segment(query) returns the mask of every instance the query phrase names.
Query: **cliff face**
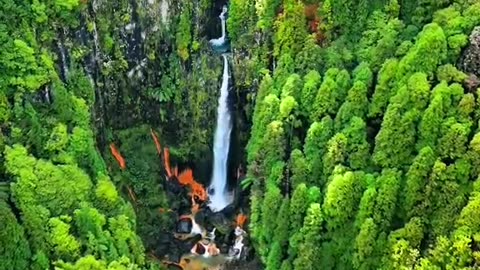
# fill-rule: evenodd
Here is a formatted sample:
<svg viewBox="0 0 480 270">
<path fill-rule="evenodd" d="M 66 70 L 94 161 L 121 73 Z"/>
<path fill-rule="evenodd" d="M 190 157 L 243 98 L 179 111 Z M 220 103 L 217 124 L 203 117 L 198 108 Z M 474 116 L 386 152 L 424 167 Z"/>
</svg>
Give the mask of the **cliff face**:
<svg viewBox="0 0 480 270">
<path fill-rule="evenodd" d="M 469 78 L 466 81 L 465 85 L 470 91 L 475 92 L 480 84 L 480 79 L 479 81 L 480 73 L 480 27 L 476 27 L 470 35 L 470 42 L 468 46 L 464 51 L 462 56 L 459 61 L 458 65 L 461 70 L 468 74 Z"/>
<path fill-rule="evenodd" d="M 216 112 L 216 103 L 221 76 L 221 60 L 213 56 L 208 47 L 207 39 L 219 35 L 220 29 L 218 14 L 224 1 L 211 2 L 203 0 L 185 1 L 155 0 L 128 0 L 116 1 L 94 0 L 83 5 L 79 10 L 77 23 L 71 26 L 59 25 L 56 30 L 55 52 L 58 56 L 57 63 L 62 79 L 67 82 L 74 76 L 85 76 L 93 85 L 95 93 L 94 122 L 97 129 L 97 139 L 103 149 L 109 137 L 108 129 L 123 129 L 144 123 L 162 126 L 162 133 L 171 139 L 170 144 L 178 149 L 179 154 L 186 160 L 200 156 L 208 151 L 213 134 Z"/>
<path fill-rule="evenodd" d="M 208 45 L 208 39 L 220 36 L 220 21 L 218 15 L 225 1 L 193 0 L 189 1 L 149 0 L 92 0 L 24 1 L 0 0 L 2 7 L 0 16 L 0 161 L 11 160 L 8 167 L 0 165 L 0 197 L 9 203 L 0 209 L 0 215 L 8 215 L 12 228 L 19 227 L 26 244 L 24 257 L 25 265 L 31 264 L 30 250 L 38 260 L 38 269 L 49 268 L 54 261 L 75 262 L 79 257 L 77 250 L 86 250 L 88 231 L 82 229 L 80 220 L 84 214 L 106 220 L 98 223 L 107 236 L 108 244 L 100 241 L 92 245 L 100 250 L 106 245 L 111 245 L 113 257 L 101 256 L 94 257 L 110 262 L 129 254 L 121 243 L 114 243 L 115 226 L 103 224 L 115 220 L 129 222 L 128 233 L 132 238 L 132 263 L 143 265 L 145 254 L 143 247 L 149 252 L 160 246 L 175 217 L 168 216 L 168 209 L 182 203 L 175 197 L 169 199 L 162 187 L 165 181 L 163 169 L 150 134 L 152 128 L 159 138 L 161 144 L 170 148 L 173 164 L 182 168 L 190 161 L 195 173 L 205 175 L 196 179 L 203 182 L 208 181 L 222 66 L 221 57 L 212 53 Z M 74 244 L 68 255 L 58 255 L 51 252 L 60 242 L 49 234 L 53 223 L 59 231 L 67 227 L 67 234 Z M 109 149 L 115 149 L 116 159 L 122 161 L 119 167 Z M 15 242 L 11 242 L 6 250 L 15 252 Z M 41 179 L 31 176 L 42 174 Z"/>
</svg>

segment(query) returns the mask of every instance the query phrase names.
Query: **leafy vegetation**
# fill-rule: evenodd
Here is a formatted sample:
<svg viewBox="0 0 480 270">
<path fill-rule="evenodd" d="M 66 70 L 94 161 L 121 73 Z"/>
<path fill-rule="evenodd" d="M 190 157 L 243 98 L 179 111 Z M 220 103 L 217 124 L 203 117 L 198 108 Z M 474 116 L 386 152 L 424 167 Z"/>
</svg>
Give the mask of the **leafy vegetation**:
<svg viewBox="0 0 480 270">
<path fill-rule="evenodd" d="M 252 127 L 247 149 L 248 170 L 247 175 L 251 190 L 251 219 L 250 228 L 258 254 L 267 269 L 471 269 L 478 267 L 476 232 L 466 228 L 478 226 L 473 217 L 464 225 L 465 211 L 469 211 L 477 193 L 476 146 L 479 119 L 477 114 L 478 92 L 470 87 L 472 69 L 456 69 L 462 52 L 469 45 L 468 37 L 480 22 L 477 15 L 480 10 L 479 1 L 304 1 L 300 0 L 266 1 L 237 0 L 232 3 L 229 24 L 234 32 L 232 43 L 239 63 L 242 78 L 256 78 L 248 82 L 237 82 L 236 87 L 247 90 L 250 84 L 259 89 L 253 96 Z M 254 4 L 257 13 L 245 17 L 258 23 L 239 26 L 237 17 Z M 287 215 L 291 228 L 287 233 L 271 224 L 275 220 L 282 223 Z M 243 42 L 253 35 L 261 42 L 246 47 Z M 308 199 L 310 188 L 319 191 L 312 201 Z M 273 164 L 287 164 L 280 167 Z"/>
<path fill-rule="evenodd" d="M 227 27 L 232 46 L 237 138 L 248 172 L 241 185 L 250 196 L 249 231 L 256 253 L 266 269 L 477 269 L 479 264 L 480 195 L 480 106 L 478 87 L 478 26 L 480 22 L 480 2 L 475 0 L 357 0 L 230 0 Z M 173 219 L 160 209 L 178 208 L 183 202 L 171 199 L 163 186 L 164 174 L 151 134 L 151 128 L 158 133 L 162 144 L 169 146 L 175 163 L 196 163 L 199 168 L 210 161 L 222 59 L 210 54 L 207 39 L 217 35 L 209 26 L 218 24 L 216 1 L 80 1 L 76 0 L 26 1 L 0 0 L 0 238 L 0 269 L 162 269 L 161 265 L 148 255 L 164 254 L 162 243 L 166 231 L 172 231 Z M 109 144 L 126 163 L 119 166 L 109 151 Z"/>
</svg>

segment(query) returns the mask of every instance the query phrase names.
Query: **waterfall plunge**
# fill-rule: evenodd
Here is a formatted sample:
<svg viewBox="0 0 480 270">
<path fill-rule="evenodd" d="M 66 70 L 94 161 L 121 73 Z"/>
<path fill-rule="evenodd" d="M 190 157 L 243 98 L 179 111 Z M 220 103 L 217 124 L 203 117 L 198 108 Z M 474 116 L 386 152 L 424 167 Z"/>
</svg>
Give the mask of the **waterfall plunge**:
<svg viewBox="0 0 480 270">
<path fill-rule="evenodd" d="M 209 186 L 208 190 L 210 201 L 208 207 L 214 212 L 220 211 L 232 202 L 233 199 L 231 194 L 227 191 L 227 163 L 230 144 L 230 137 L 232 128 L 231 115 L 228 106 L 228 95 L 229 73 L 227 55 L 223 55 L 224 63 L 223 77 L 217 113 L 217 125 L 214 140 L 214 154 L 213 173 L 210 186 Z"/>
<path fill-rule="evenodd" d="M 224 53 L 222 56 L 224 61 L 223 78 L 218 102 L 217 117 L 217 124 L 214 139 L 214 154 L 213 171 L 211 183 L 208 189 L 209 197 L 210 200 L 208 206 L 214 212 L 221 211 L 233 201 L 233 196 L 227 191 L 227 165 L 230 142 L 230 137 L 232 128 L 231 115 L 228 106 L 229 69 L 227 57 Z M 222 27 L 222 34 L 221 38 L 209 40 L 214 50 L 223 51 L 218 49 L 226 45 L 226 18 L 227 8 L 224 6 L 220 15 Z"/>
<path fill-rule="evenodd" d="M 220 20 L 221 18 L 222 36 L 219 38 L 210 40 L 209 42 L 212 46 L 216 47 L 220 47 L 224 45 L 226 41 L 226 20 L 225 16 L 227 11 L 227 8 L 224 6 L 220 15 L 219 16 Z"/>
</svg>

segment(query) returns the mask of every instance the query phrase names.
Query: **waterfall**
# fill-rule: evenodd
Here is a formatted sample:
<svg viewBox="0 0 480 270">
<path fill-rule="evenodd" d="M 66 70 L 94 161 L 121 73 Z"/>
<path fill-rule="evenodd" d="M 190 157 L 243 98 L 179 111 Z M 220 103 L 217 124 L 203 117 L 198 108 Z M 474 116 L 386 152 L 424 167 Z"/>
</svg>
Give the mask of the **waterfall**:
<svg viewBox="0 0 480 270">
<path fill-rule="evenodd" d="M 222 81 L 218 103 L 217 116 L 217 123 L 214 138 L 214 154 L 213 171 L 210 185 L 208 189 L 209 197 L 210 200 L 208 206 L 214 213 L 222 210 L 232 202 L 233 198 L 227 189 L 227 165 L 230 142 L 230 138 L 232 127 L 231 114 L 228 108 L 228 95 L 229 79 L 230 77 L 227 56 L 222 54 L 224 65 Z M 222 26 L 222 36 L 217 39 L 209 40 L 213 48 L 225 46 L 226 40 L 226 32 L 225 26 L 227 7 L 224 6 L 220 15 Z"/>
<path fill-rule="evenodd" d="M 219 17 L 221 19 L 222 35 L 220 38 L 214 39 L 213 39 L 209 41 L 212 46 L 214 46 L 218 47 L 223 46 L 226 40 L 226 20 L 225 15 L 227 11 L 227 8 L 224 6 L 221 13 Z"/>
<path fill-rule="evenodd" d="M 66 54 L 66 50 L 63 43 L 60 41 L 58 41 L 57 46 L 58 46 L 61 58 L 61 72 L 64 80 L 65 82 L 68 78 L 69 73 L 67 59 Z"/>
<path fill-rule="evenodd" d="M 96 1 L 97 0 L 93 0 L 92 5 L 94 20 L 92 20 L 93 30 L 94 44 L 95 48 L 94 55 L 95 61 L 100 62 L 101 62 L 102 56 L 101 58 L 101 53 L 99 40 L 97 28 L 95 20 L 96 12 L 97 14 L 98 5 Z"/>
<path fill-rule="evenodd" d="M 227 163 L 230 144 L 230 137 L 232 128 L 231 115 L 228 106 L 228 96 L 229 76 L 229 72 L 227 56 L 223 54 L 224 65 L 223 74 L 223 78 L 218 102 L 217 117 L 217 124 L 214 139 L 214 153 L 213 172 L 210 186 L 209 186 L 208 191 L 210 200 L 209 205 L 210 209 L 215 212 L 221 211 L 223 209 L 232 202 L 233 196 L 227 191 Z"/>
</svg>

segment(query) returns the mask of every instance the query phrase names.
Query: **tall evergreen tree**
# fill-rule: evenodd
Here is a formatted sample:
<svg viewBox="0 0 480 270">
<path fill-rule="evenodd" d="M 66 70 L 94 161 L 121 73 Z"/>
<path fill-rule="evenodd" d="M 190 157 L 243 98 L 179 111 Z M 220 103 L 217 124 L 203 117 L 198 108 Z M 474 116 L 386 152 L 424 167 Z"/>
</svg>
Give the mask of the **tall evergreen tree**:
<svg viewBox="0 0 480 270">
<path fill-rule="evenodd" d="M 321 208 L 319 204 L 312 204 L 309 208 L 301 231 L 303 238 L 302 244 L 300 245 L 297 259 L 295 259 L 294 264 L 294 269 L 305 270 L 317 269 L 320 262 L 319 260 L 321 235 L 322 229 L 322 215 Z"/>
<path fill-rule="evenodd" d="M 333 134 L 333 120 L 329 117 L 324 117 L 321 122 L 314 122 L 311 126 L 307 132 L 307 136 L 305 141 L 304 150 L 305 155 L 311 175 L 308 183 L 315 183 L 318 185 L 322 183 L 323 171 L 323 156 L 325 153 L 327 148 L 327 144 L 329 140 Z"/>
<path fill-rule="evenodd" d="M 5 270 L 11 269 L 14 270 L 26 269 L 31 265 L 30 260 L 32 257 L 30 248 L 23 227 L 19 224 L 7 203 L 3 201 L 0 201 L 0 218 L 2 221 L 0 224 L 0 269 Z"/>
<path fill-rule="evenodd" d="M 315 70 L 310 70 L 304 77 L 304 83 L 302 91 L 302 95 L 300 105 L 302 109 L 306 116 L 308 116 L 312 114 L 312 109 L 313 105 L 312 101 L 316 98 L 317 91 L 321 82 L 321 75 Z"/>
</svg>

